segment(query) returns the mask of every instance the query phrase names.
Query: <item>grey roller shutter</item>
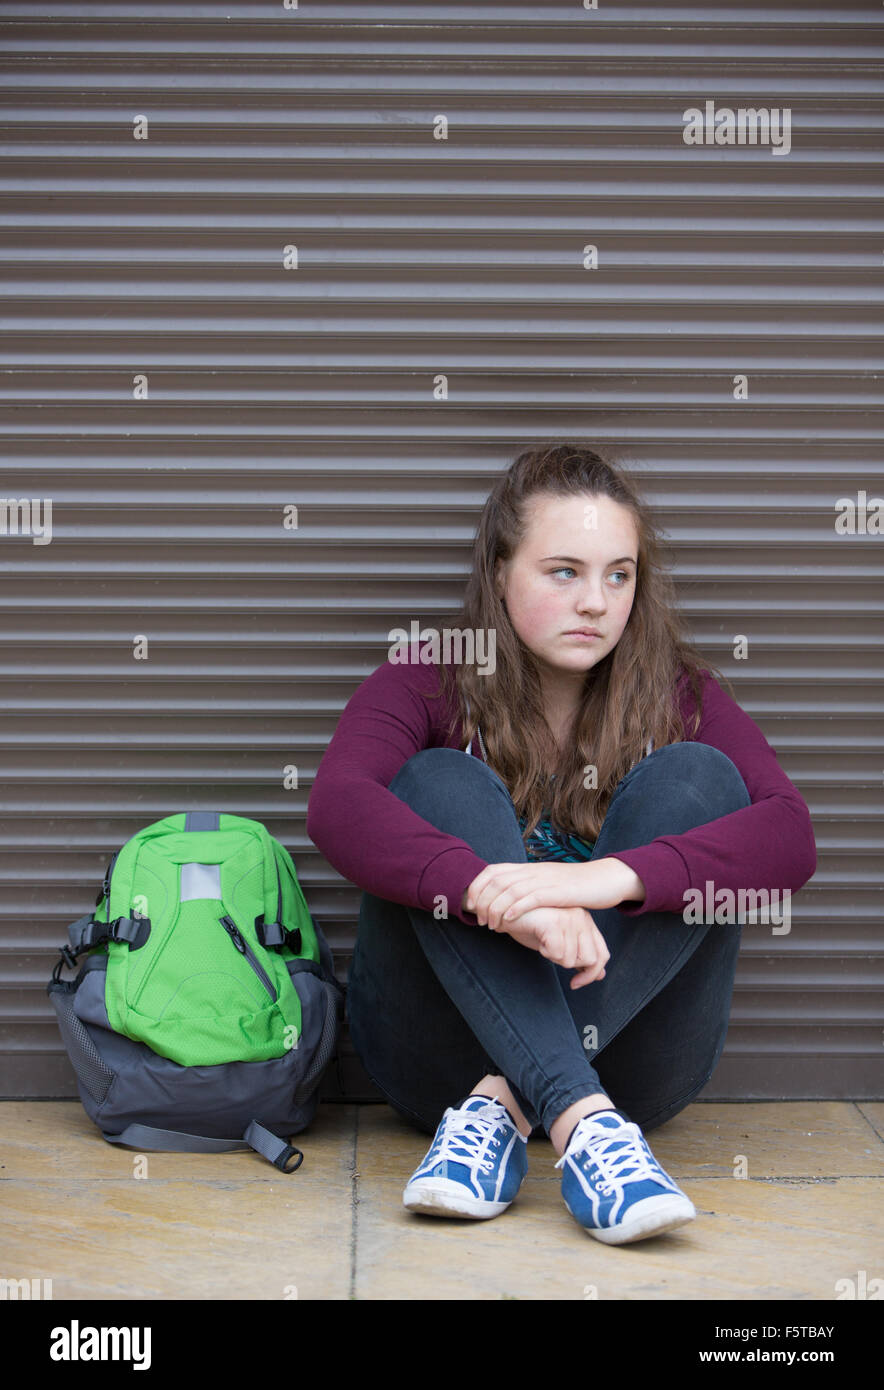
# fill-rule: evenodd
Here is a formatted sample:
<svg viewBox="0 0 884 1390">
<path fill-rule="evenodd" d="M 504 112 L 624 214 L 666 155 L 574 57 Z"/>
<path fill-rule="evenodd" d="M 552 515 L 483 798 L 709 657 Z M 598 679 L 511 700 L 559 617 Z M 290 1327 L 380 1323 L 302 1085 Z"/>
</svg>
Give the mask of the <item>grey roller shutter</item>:
<svg viewBox="0 0 884 1390">
<path fill-rule="evenodd" d="M 815 815 L 820 867 L 796 901 L 789 936 L 746 928 L 727 1046 L 707 1098 L 881 1096 L 881 536 L 836 531 L 839 498 L 881 495 L 881 6 L 775 2 L 771 6 L 572 3 L 135 5 L 108 4 L 7 3 L 0 10 L 4 123 L 0 251 L 6 331 L 2 343 L 4 499 L 52 501 L 52 536 L 0 534 L 4 592 L 0 1050 L 4 1095 L 73 1095 L 73 1077 L 44 988 L 67 923 L 90 908 L 110 855 L 141 826 L 175 810 L 201 807 L 257 816 L 291 849 L 310 904 L 345 979 L 359 898 L 307 841 L 304 816 L 312 776 L 347 698 L 383 658 L 388 630 L 449 613 L 463 589 L 474 522 L 494 477 L 535 438 L 583 438 L 635 463 L 673 544 L 680 595 L 701 650 L 732 673 L 740 702 L 765 731 Z M 791 110 L 791 148 L 685 145 L 683 112 L 710 99 L 719 107 Z M 345 1038 L 344 1093 L 369 1094 Z M 749 636 L 750 660 L 730 659 L 735 635 Z"/>
</svg>

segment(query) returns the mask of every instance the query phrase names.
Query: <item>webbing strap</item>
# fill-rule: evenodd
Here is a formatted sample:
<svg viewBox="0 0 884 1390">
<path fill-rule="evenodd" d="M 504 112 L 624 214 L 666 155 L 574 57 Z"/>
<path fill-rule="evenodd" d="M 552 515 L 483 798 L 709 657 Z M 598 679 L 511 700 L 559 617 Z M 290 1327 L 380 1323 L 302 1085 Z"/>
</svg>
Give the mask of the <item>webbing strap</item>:
<svg viewBox="0 0 884 1390">
<path fill-rule="evenodd" d="M 77 955 L 105 941 L 124 942 L 134 947 L 143 944 L 150 933 L 151 927 L 150 919 L 145 917 L 120 917 L 109 923 L 97 921 L 90 914 L 86 914 L 68 927 L 68 932 L 73 953 Z"/>
<path fill-rule="evenodd" d="M 299 928 L 289 929 L 279 922 L 263 923 L 263 915 L 255 920 L 255 929 L 257 937 L 261 945 L 268 949 L 272 949 L 287 946 L 296 954 L 300 952 L 302 945 L 301 933 Z"/>
<path fill-rule="evenodd" d="M 144 917 L 136 918 L 117 918 L 111 925 L 110 939 L 117 942 L 125 942 L 134 946 L 138 941 L 150 932 L 150 920 Z"/>
<path fill-rule="evenodd" d="M 94 944 L 94 940 L 100 931 L 107 932 L 107 923 L 96 923 L 91 913 L 87 913 L 68 926 L 69 939 L 74 952 L 78 953 L 86 946 Z"/>
<path fill-rule="evenodd" d="M 185 831 L 213 831 L 220 829 L 220 812 L 196 811 L 185 812 Z"/>
<path fill-rule="evenodd" d="M 155 1128 L 136 1123 L 131 1124 L 119 1134 L 114 1135 L 102 1130 L 102 1135 L 107 1142 L 149 1151 L 163 1151 L 209 1153 L 254 1150 L 283 1172 L 291 1173 L 297 1170 L 303 1160 L 303 1152 L 272 1133 L 254 1119 L 246 1129 L 242 1139 L 226 1139 Z M 290 1160 L 296 1156 L 298 1161 L 289 1167 Z"/>
</svg>

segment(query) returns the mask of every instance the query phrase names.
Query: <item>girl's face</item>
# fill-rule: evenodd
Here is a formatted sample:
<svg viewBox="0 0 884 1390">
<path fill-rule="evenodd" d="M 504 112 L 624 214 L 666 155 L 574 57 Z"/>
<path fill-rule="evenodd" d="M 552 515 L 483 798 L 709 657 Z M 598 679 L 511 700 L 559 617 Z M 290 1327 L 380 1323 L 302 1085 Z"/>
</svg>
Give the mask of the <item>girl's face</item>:
<svg viewBox="0 0 884 1390">
<path fill-rule="evenodd" d="M 634 602 L 638 553 L 637 531 L 630 511 L 606 496 L 552 496 L 538 493 L 527 502 L 528 529 L 522 544 L 509 562 L 497 561 L 496 584 L 515 631 L 556 684 L 568 683 L 568 673 L 580 678 L 614 648 L 626 625 Z M 597 637 L 570 635 L 575 629 L 596 629 Z"/>
</svg>

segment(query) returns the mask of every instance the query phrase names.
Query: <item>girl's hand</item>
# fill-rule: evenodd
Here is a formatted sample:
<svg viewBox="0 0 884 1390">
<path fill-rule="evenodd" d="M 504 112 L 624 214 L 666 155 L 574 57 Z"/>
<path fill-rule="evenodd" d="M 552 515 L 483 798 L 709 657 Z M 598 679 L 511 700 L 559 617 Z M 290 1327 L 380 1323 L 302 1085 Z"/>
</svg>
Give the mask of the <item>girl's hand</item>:
<svg viewBox="0 0 884 1390">
<path fill-rule="evenodd" d="M 638 876 L 622 861 L 611 857 L 581 863 L 541 862 L 499 863 L 487 865 L 470 884 L 466 894 L 466 908 L 475 913 L 479 922 L 493 930 L 507 930 L 528 911 L 541 907 L 599 909 L 616 906 L 624 900 L 644 900 L 645 888 Z"/>
<path fill-rule="evenodd" d="M 546 958 L 566 968 L 579 970 L 570 980 L 570 988 L 575 989 L 605 976 L 605 966 L 611 955 L 602 935 L 588 912 L 581 908 L 543 908 L 530 911 L 520 917 L 518 923 L 505 932 L 522 945 L 536 950 Z"/>
</svg>

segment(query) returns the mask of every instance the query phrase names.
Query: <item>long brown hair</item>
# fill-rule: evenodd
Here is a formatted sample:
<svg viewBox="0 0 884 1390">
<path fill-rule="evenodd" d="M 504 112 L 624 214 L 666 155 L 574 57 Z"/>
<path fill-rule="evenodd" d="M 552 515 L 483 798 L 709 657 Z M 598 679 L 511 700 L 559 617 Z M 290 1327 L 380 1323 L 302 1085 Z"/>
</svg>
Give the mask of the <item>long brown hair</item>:
<svg viewBox="0 0 884 1390">
<path fill-rule="evenodd" d="M 518 814 L 525 817 L 524 836 L 529 835 L 544 811 L 558 827 L 594 843 L 613 793 L 622 778 L 645 755 L 650 738 L 654 749 L 692 737 L 698 728 L 703 669 L 726 680 L 694 647 L 686 633 L 655 521 L 628 471 L 586 446 L 553 443 L 524 451 L 497 481 L 483 508 L 474 542 L 472 570 L 455 625 L 469 631 L 495 631 L 495 670 L 480 675 L 476 663 L 439 663 L 440 683 L 435 698 L 453 698 L 455 710 L 449 732 L 461 724 L 465 743 L 481 729 L 489 764 L 505 782 Z M 616 646 L 587 673 L 569 747 L 560 751 L 545 718 L 539 665 L 515 631 L 494 583 L 496 561 L 511 559 L 527 532 L 527 501 L 538 493 L 554 496 L 604 495 L 630 511 L 638 536 L 636 587 L 630 617 Z M 676 681 L 686 671 L 698 708 L 689 734 L 684 727 L 674 697 Z M 597 787 L 586 787 L 588 768 L 597 768 Z"/>
</svg>

